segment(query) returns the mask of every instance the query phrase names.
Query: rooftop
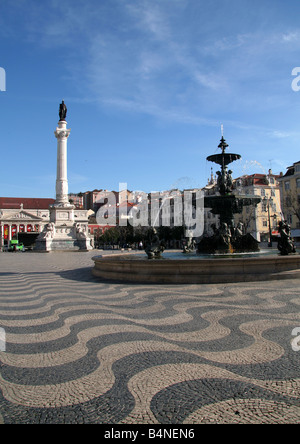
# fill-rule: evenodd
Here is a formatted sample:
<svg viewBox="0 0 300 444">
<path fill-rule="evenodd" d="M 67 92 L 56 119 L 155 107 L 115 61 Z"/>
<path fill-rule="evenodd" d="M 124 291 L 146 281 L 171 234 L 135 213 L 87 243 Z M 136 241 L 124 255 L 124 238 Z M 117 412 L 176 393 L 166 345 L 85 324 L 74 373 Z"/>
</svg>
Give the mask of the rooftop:
<svg viewBox="0 0 300 444">
<path fill-rule="evenodd" d="M 48 210 L 50 205 L 55 203 L 55 199 L 43 198 L 18 198 L 0 197 L 0 208 L 3 209 L 20 209 L 23 204 L 23 209 L 29 209 Z"/>
</svg>

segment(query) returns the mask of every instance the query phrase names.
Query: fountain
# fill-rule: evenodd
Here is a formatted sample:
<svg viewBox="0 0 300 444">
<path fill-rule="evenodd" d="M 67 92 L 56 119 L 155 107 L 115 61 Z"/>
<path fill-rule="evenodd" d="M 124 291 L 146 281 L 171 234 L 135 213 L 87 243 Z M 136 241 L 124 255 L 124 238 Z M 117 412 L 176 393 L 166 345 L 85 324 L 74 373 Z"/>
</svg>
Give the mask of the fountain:
<svg viewBox="0 0 300 444">
<path fill-rule="evenodd" d="M 253 236 L 249 234 L 243 234 L 242 226 L 241 222 L 235 227 L 234 215 L 242 212 L 244 206 L 257 205 L 262 199 L 257 196 L 237 196 L 232 193 L 233 188 L 232 171 L 228 169 L 228 165 L 242 157 L 238 154 L 226 153 L 227 144 L 223 136 L 218 147 L 222 152 L 208 157 L 207 160 L 215 163 L 221 166 L 221 171 L 217 172 L 218 179 L 217 186 L 219 195 L 205 197 L 205 208 L 209 208 L 212 213 L 220 216 L 220 228 L 212 227 L 214 231 L 214 235 L 208 238 L 203 238 L 198 245 L 198 252 L 211 254 L 222 253 L 235 253 L 254 252 L 259 251 L 259 244 Z"/>
<path fill-rule="evenodd" d="M 227 144 L 223 136 L 220 145 L 221 153 L 209 156 L 207 160 L 220 165 L 222 170 L 218 172 L 218 194 L 214 196 L 205 196 L 204 201 L 205 208 L 209 208 L 212 213 L 220 216 L 220 228 L 214 227 L 214 235 L 210 237 L 204 237 L 197 245 L 197 252 L 194 251 L 194 240 L 191 233 L 186 232 L 186 244 L 183 252 L 164 252 L 164 245 L 159 239 L 155 228 L 150 234 L 144 254 L 136 253 L 106 255 L 93 257 L 95 265 L 92 271 L 93 275 L 101 279 L 120 282 L 130 282 L 150 284 L 208 284 L 271 280 L 276 279 L 300 278 L 300 254 L 289 255 L 295 250 L 291 244 L 287 233 L 286 239 L 282 236 L 287 232 L 282 227 L 282 235 L 281 252 L 276 254 L 271 250 L 264 252 L 260 251 L 258 242 L 249 234 L 244 234 L 242 224 L 235 226 L 234 215 L 241 213 L 244 206 L 256 205 L 260 202 L 261 198 L 257 196 L 237 196 L 232 193 L 232 171 L 228 169 L 228 165 L 242 157 L 238 154 L 226 153 Z"/>
</svg>

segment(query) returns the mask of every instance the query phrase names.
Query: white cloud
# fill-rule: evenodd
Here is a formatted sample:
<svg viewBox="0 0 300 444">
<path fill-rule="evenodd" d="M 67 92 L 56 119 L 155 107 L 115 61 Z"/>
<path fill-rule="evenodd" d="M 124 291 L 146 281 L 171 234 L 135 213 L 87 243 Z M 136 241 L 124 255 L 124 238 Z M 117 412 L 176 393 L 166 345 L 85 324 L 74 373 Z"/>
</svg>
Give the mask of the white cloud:
<svg viewBox="0 0 300 444">
<path fill-rule="evenodd" d="M 182 121 L 201 120 L 199 114 L 205 95 L 211 92 L 215 94 L 228 91 L 228 81 L 221 72 L 213 71 L 197 52 L 193 52 L 188 42 L 178 36 L 178 29 L 176 24 L 172 22 L 172 14 L 167 14 L 165 9 L 160 7 L 161 3 L 151 3 L 143 1 L 131 4 L 119 11 L 121 21 L 125 21 L 127 25 L 118 29 L 113 33 L 109 28 L 95 30 L 87 49 L 88 58 L 84 67 L 83 77 L 87 78 L 87 86 L 92 94 L 98 98 L 99 103 L 153 115 L 162 118 L 163 115 L 179 119 L 181 113 Z M 193 107 L 198 110 L 195 114 L 191 111 Z M 189 108 L 189 113 L 183 110 Z M 211 120 L 203 118 L 203 121 Z"/>
<path fill-rule="evenodd" d="M 170 38 L 169 27 L 166 19 L 163 15 L 161 10 L 156 4 L 141 1 L 143 2 L 127 5 L 127 10 L 131 16 L 135 19 L 135 25 L 138 29 L 142 31 L 150 34 L 153 39 L 160 41 L 165 41 Z"/>
<path fill-rule="evenodd" d="M 282 38 L 283 42 L 299 42 L 300 40 L 300 32 L 298 31 L 293 31 L 282 35 Z"/>
<path fill-rule="evenodd" d="M 274 131 L 271 133 L 271 137 L 272 136 L 276 138 L 281 139 L 288 138 L 292 136 L 292 133 L 285 132 L 281 131 Z"/>
<path fill-rule="evenodd" d="M 170 120 L 186 122 L 214 122 L 230 111 L 241 115 L 239 122 L 233 118 L 227 120 L 238 127 L 244 125 L 242 113 L 255 107 L 258 116 L 261 109 L 267 112 L 274 104 L 279 108 L 281 101 L 280 93 L 276 90 L 277 97 L 272 102 L 274 81 L 279 79 L 278 72 L 270 76 L 271 69 L 278 67 L 278 58 L 286 55 L 286 48 L 293 48 L 283 43 L 300 41 L 300 31 L 292 28 L 285 32 L 267 27 L 262 31 L 261 27 L 245 28 L 245 32 L 241 32 L 241 27 L 230 27 L 231 20 L 224 29 L 223 23 L 230 16 L 213 14 L 210 21 L 200 26 L 197 18 L 185 15 L 190 2 L 183 0 L 172 0 L 172 9 L 169 2 L 143 0 L 128 2 L 114 0 L 103 2 L 77 0 L 62 3 L 58 0 L 52 0 L 48 13 L 44 15 L 42 6 L 33 7 L 32 0 L 28 0 L 32 4 L 27 17 L 26 25 L 30 38 L 51 49 L 65 46 L 64 63 L 70 74 L 70 79 L 81 95 L 78 100 L 97 102 L 101 105 L 123 110 L 148 114 Z M 194 10 L 202 17 L 202 7 L 193 5 Z M 280 79 L 280 87 L 284 89 L 284 79 Z M 279 131 L 274 137 L 284 137 Z"/>
</svg>

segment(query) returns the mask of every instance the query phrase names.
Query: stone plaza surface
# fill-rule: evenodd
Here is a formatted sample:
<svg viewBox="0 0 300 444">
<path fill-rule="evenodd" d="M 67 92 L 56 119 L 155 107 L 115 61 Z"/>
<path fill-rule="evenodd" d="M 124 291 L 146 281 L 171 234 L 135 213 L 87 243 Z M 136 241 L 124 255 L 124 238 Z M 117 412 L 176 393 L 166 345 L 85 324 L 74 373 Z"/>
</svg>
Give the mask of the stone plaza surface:
<svg viewBox="0 0 300 444">
<path fill-rule="evenodd" d="M 238 284 L 184 285 L 123 284 L 102 282 L 91 274 L 95 251 L 80 253 L 0 253 L 0 328 L 5 330 L 7 350 L 0 352 L 0 423 L 92 423 L 115 424 L 190 424 L 215 423 L 300 423 L 300 352 L 292 348 L 293 329 L 300 327 L 300 279 Z"/>
</svg>

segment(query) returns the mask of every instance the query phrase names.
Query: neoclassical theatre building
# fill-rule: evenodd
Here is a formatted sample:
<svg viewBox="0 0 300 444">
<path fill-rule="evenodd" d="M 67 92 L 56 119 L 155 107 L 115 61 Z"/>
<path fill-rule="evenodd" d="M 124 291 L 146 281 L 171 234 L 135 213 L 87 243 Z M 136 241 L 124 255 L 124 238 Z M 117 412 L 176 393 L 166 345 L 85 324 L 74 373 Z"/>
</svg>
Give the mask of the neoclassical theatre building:
<svg viewBox="0 0 300 444">
<path fill-rule="evenodd" d="M 40 233 L 48 222 L 49 224 L 49 206 L 55 202 L 54 199 L 36 198 L 6 198 L 0 197 L 0 246 L 3 246 L 13 239 L 18 237 L 19 233 Z"/>
</svg>

